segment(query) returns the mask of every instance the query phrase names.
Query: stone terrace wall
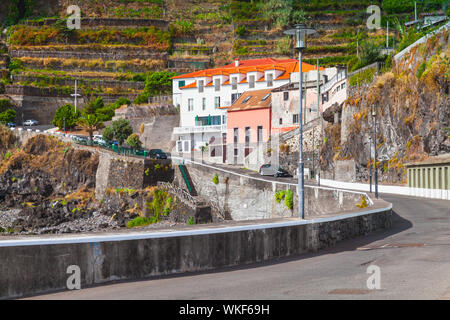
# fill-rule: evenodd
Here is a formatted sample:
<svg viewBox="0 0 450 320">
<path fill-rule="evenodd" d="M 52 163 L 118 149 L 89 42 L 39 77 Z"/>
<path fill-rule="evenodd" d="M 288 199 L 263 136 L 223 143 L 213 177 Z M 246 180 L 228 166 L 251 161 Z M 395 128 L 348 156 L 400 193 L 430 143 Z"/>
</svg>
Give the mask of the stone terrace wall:
<svg viewBox="0 0 450 320">
<path fill-rule="evenodd" d="M 26 57 L 46 59 L 48 58 L 71 59 L 92 59 L 115 60 L 151 59 L 156 60 L 167 60 L 167 52 L 158 52 L 154 50 L 137 48 L 132 48 L 122 49 L 114 48 L 102 50 L 102 52 L 98 52 L 97 48 L 94 53 L 83 47 L 83 51 L 76 51 L 72 50 L 66 51 L 52 51 L 14 50 L 10 50 L 10 54 L 11 58 L 17 58 Z"/>
<path fill-rule="evenodd" d="M 143 27 L 154 26 L 167 30 L 169 26 L 169 22 L 165 20 L 153 19 L 147 19 L 113 18 L 81 18 L 81 25 L 84 27 L 97 27 L 101 26 L 114 27 L 132 27 L 141 26 Z M 59 19 L 46 19 L 42 21 L 27 21 L 26 24 L 34 26 L 51 25 L 55 24 Z"/>
<path fill-rule="evenodd" d="M 77 79 L 79 84 L 88 84 L 92 86 L 99 86 L 107 88 L 119 88 L 139 90 L 143 90 L 145 86 L 144 82 L 125 81 L 111 80 L 89 80 Z M 14 83 L 27 81 L 32 82 L 39 82 L 40 78 L 35 76 L 17 75 L 12 75 L 12 79 Z M 53 79 L 53 83 L 63 86 L 74 86 L 74 79 Z"/>
</svg>

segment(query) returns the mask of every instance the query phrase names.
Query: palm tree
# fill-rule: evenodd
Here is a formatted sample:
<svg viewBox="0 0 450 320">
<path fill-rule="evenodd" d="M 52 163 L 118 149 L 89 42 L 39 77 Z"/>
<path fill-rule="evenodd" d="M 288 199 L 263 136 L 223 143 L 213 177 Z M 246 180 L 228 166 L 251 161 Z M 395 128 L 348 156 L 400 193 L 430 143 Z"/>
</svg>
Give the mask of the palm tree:
<svg viewBox="0 0 450 320">
<path fill-rule="evenodd" d="M 206 145 L 201 146 L 201 149 L 200 147 L 202 154 L 202 163 L 204 162 L 203 159 L 203 153 L 207 151 L 208 149 L 208 143 L 204 144 Z"/>
<path fill-rule="evenodd" d="M 93 142 L 93 132 L 100 129 L 104 128 L 104 126 L 103 122 L 98 119 L 95 114 L 86 114 L 78 120 L 77 123 L 81 128 L 85 130 L 89 133 L 90 140 L 91 146 Z"/>
</svg>

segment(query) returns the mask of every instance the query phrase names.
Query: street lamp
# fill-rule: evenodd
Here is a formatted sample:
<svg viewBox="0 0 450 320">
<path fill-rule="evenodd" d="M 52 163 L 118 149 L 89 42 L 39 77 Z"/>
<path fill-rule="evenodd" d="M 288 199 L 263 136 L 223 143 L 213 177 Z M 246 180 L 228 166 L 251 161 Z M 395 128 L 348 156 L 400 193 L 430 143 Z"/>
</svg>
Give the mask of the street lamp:
<svg viewBox="0 0 450 320">
<path fill-rule="evenodd" d="M 375 189 L 375 197 L 378 198 L 378 182 L 377 163 L 377 142 L 376 135 L 377 119 L 377 115 L 376 106 L 372 104 L 372 116 L 374 120 L 373 127 L 373 132 L 374 152 L 374 169 Z"/>
<path fill-rule="evenodd" d="M 299 207 L 299 216 L 303 219 L 305 218 L 304 205 L 304 173 L 303 150 L 303 125 L 302 116 L 303 84 L 302 61 L 302 52 L 307 46 L 307 35 L 310 35 L 316 33 L 316 30 L 308 27 L 304 24 L 296 24 L 293 29 L 288 30 L 284 32 L 284 34 L 291 35 L 295 35 L 295 49 L 297 49 L 299 53 L 299 152 L 298 175 L 298 185 Z"/>
</svg>

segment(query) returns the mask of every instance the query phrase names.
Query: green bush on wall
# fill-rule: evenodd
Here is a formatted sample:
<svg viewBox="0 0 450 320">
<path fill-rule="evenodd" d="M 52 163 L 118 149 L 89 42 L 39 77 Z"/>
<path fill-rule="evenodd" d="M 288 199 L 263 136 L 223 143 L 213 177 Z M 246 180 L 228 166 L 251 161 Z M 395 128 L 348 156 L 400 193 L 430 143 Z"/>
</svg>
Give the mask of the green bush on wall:
<svg viewBox="0 0 450 320">
<path fill-rule="evenodd" d="M 215 174 L 212 180 L 214 184 L 217 184 L 215 185 L 219 184 L 219 178 L 217 174 Z"/>
</svg>

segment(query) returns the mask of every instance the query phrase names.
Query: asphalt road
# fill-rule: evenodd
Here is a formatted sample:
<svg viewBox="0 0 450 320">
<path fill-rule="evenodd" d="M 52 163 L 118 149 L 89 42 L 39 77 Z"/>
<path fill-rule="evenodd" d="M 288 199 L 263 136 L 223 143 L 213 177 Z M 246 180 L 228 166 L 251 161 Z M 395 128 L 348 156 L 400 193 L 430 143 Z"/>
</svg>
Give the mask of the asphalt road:
<svg viewBox="0 0 450 320">
<path fill-rule="evenodd" d="M 450 201 L 413 198 L 399 196 L 383 195 L 385 200 L 393 203 L 395 212 L 393 226 L 390 230 L 377 232 L 369 236 L 347 241 L 340 243 L 334 248 L 314 253 L 266 263 L 219 270 L 212 272 L 163 277 L 150 280 L 131 282 L 125 282 L 35 297 L 32 299 L 450 299 Z M 381 290 L 368 290 L 366 283 L 369 276 L 367 269 L 371 264 L 380 267 Z"/>
</svg>

